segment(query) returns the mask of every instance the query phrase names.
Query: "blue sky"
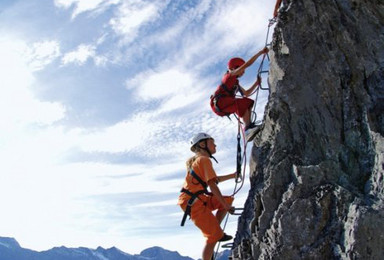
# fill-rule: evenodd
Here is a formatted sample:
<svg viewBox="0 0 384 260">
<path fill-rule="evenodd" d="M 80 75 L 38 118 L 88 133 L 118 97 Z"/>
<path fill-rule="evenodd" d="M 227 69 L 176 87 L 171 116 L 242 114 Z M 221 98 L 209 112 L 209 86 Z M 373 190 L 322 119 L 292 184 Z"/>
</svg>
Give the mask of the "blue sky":
<svg viewBox="0 0 384 260">
<path fill-rule="evenodd" d="M 264 46 L 268 20 L 272 16 L 274 0 L 205 1 L 79 0 L 4 0 L 0 4 L 0 158 L 0 203 L 1 207 L 0 236 L 13 236 L 25 247 L 44 251 L 54 246 L 117 247 L 129 253 L 137 253 L 148 247 L 156 245 L 198 258 L 204 241 L 200 233 L 189 221 L 184 228 L 179 227 L 182 214 L 176 203 L 185 173 L 184 161 L 192 155 L 187 142 L 194 133 L 204 131 L 215 137 L 218 150 L 216 157 L 220 163 L 215 165 L 218 175 L 235 171 L 235 157 L 237 124 L 216 116 L 210 110 L 209 97 L 219 83 L 229 58 L 235 56 L 249 58 Z M 258 67 L 256 62 L 241 80 L 243 87 L 249 87 L 255 78 Z M 268 95 L 261 90 L 257 111 L 260 119 Z M 236 198 L 236 206 L 241 207 L 247 194 L 246 186 Z M 227 228 L 229 233 L 235 234 L 237 218 L 231 217 Z M 231 182 L 221 186 L 224 193 L 230 194 L 235 183 Z"/>
</svg>

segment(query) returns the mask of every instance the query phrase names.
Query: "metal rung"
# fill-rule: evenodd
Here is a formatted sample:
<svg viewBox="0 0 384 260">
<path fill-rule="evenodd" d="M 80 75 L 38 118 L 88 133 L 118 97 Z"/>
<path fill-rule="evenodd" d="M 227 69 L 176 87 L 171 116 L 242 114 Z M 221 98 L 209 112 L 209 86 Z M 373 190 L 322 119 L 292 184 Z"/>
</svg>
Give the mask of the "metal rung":
<svg viewBox="0 0 384 260">
<path fill-rule="evenodd" d="M 260 89 L 265 90 L 269 90 L 269 86 L 265 88 L 263 88 L 260 84 Z"/>
<path fill-rule="evenodd" d="M 233 248 L 234 243 L 227 243 L 225 244 L 224 245 L 223 243 L 222 248 Z"/>
<path fill-rule="evenodd" d="M 235 212 L 239 210 L 243 211 L 245 209 L 243 208 L 235 208 Z M 231 215 L 240 215 L 243 213 L 234 213 Z"/>
</svg>

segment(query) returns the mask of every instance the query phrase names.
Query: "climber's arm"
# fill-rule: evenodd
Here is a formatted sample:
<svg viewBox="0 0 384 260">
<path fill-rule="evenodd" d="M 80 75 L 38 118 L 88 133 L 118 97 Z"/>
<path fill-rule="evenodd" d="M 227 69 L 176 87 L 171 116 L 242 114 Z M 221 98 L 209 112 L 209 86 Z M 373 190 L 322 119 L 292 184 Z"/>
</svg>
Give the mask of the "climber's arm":
<svg viewBox="0 0 384 260">
<path fill-rule="evenodd" d="M 226 211 L 231 211 L 233 210 L 231 205 L 226 202 L 221 192 L 216 183 L 216 180 L 214 179 L 212 179 L 208 181 L 208 185 L 212 193 L 223 206 Z"/>
<path fill-rule="evenodd" d="M 220 176 L 217 177 L 218 182 L 222 182 L 233 178 L 236 178 L 236 173 L 231 173 L 231 174 Z"/>
<path fill-rule="evenodd" d="M 243 65 L 236 69 L 230 71 L 230 74 L 234 76 L 238 76 L 243 74 L 246 68 L 247 68 L 253 64 L 259 56 L 263 54 L 268 52 L 270 50 L 266 47 L 265 47 L 253 56 L 246 62 Z"/>
<path fill-rule="evenodd" d="M 261 81 L 261 77 L 259 76 L 258 75 L 257 79 L 253 85 L 247 90 L 246 90 L 240 86 L 241 90 L 241 92 L 243 95 L 243 96 L 247 97 L 253 94 L 255 89 L 256 89 L 259 84 L 260 86 Z"/>
</svg>

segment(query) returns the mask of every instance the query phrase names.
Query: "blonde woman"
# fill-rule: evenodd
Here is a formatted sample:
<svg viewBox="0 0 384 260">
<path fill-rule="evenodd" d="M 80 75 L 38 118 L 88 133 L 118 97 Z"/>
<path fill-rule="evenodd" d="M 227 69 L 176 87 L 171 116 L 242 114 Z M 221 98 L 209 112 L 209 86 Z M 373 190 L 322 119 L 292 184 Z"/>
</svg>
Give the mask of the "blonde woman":
<svg viewBox="0 0 384 260">
<path fill-rule="evenodd" d="M 202 231 L 203 235 L 206 239 L 206 243 L 202 253 L 202 260 L 211 260 L 213 255 L 214 247 L 218 241 L 226 241 L 232 239 L 232 237 L 224 233 L 220 226 L 220 223 L 228 212 L 233 213 L 234 209 L 232 205 L 234 198 L 230 196 L 223 196 L 217 184 L 223 181 L 236 178 L 236 173 L 229 174 L 224 176 L 217 176 L 213 168 L 210 158 L 214 158 L 212 155 L 216 153 L 216 146 L 212 137 L 205 133 L 199 133 L 192 138 L 190 150 L 196 154 L 186 162 L 187 168 L 187 173 L 178 203 L 185 213 L 181 225 L 183 226 L 188 215 L 197 227 Z M 214 216 L 213 211 L 218 210 Z"/>
</svg>

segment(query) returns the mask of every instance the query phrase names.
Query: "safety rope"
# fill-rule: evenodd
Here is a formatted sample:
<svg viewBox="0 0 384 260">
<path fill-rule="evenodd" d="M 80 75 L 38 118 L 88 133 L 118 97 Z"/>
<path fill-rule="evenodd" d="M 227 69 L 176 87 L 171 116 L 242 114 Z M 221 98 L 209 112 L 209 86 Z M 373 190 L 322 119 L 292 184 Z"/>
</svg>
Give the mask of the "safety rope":
<svg viewBox="0 0 384 260">
<path fill-rule="evenodd" d="M 237 145 L 236 162 L 236 175 L 235 182 L 238 183 L 240 179 L 241 182 L 241 159 L 242 161 L 241 146 L 240 141 L 241 137 L 240 133 L 241 129 L 242 129 L 240 120 L 238 118 L 238 126 L 237 141 Z"/>
<path fill-rule="evenodd" d="M 233 193 L 231 196 L 234 196 L 240 191 L 244 184 L 245 179 L 246 163 L 246 153 L 247 141 L 246 141 L 244 128 L 241 127 L 241 123 L 239 119 L 238 122 L 238 141 L 237 148 L 238 146 L 237 155 L 237 176 L 235 185 Z M 244 150 L 243 148 L 243 153 L 241 153 L 240 138 L 240 131 L 243 142 L 243 144 Z M 241 165 L 243 165 L 243 170 L 241 174 L 241 171 Z M 237 186 L 240 182 L 240 186 L 238 189 Z"/>
</svg>

